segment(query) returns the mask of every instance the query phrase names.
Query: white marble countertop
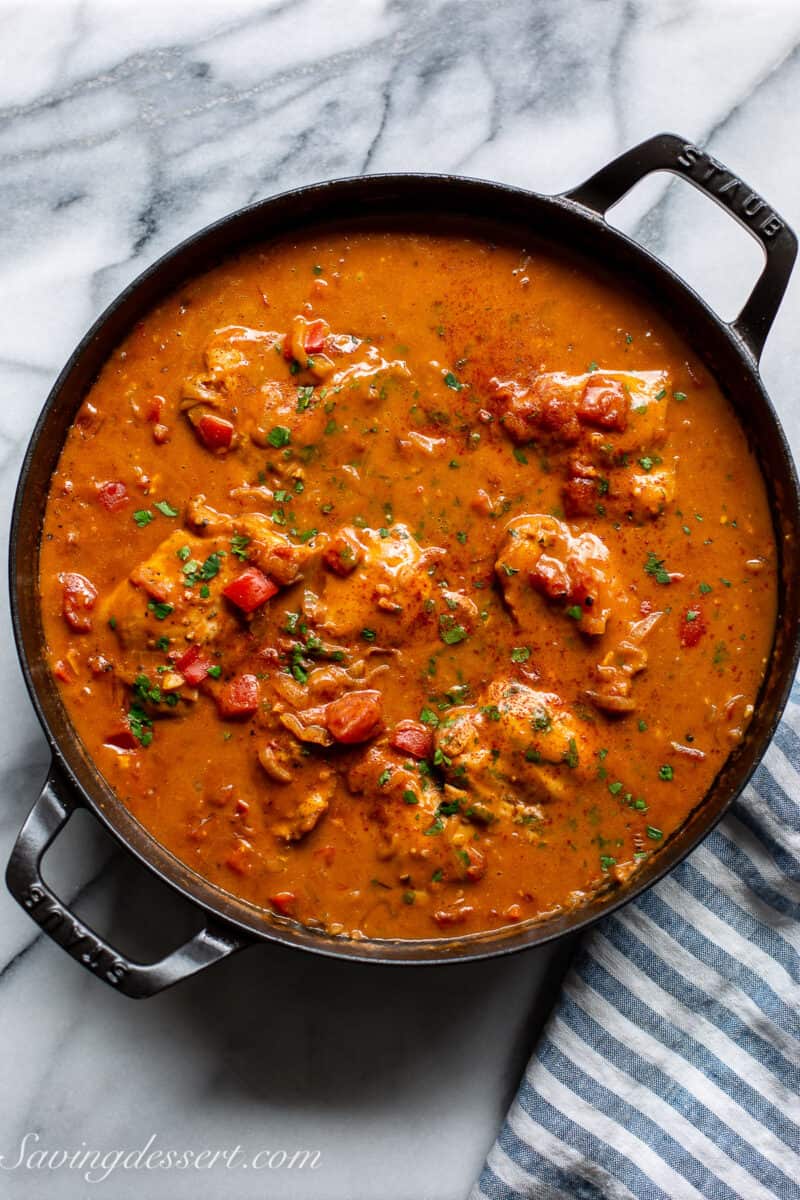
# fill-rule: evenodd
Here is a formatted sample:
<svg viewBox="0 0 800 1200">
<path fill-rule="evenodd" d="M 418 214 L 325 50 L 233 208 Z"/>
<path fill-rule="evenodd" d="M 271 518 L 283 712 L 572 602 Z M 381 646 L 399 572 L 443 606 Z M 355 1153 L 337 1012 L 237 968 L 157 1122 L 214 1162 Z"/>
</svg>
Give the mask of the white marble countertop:
<svg viewBox="0 0 800 1200">
<path fill-rule="evenodd" d="M 791 0 L 419 0 L 323 0 L 53 1 L 5 2 L 0 79 L 0 296 L 0 487 L 3 539 L 20 460 L 33 423 L 60 365 L 95 316 L 138 272 L 184 235 L 241 204 L 304 182 L 367 171 L 450 170 L 554 192 L 578 181 L 622 149 L 652 133 L 670 128 L 703 145 L 751 182 L 796 227 L 800 226 L 800 163 L 795 144 L 800 78 L 800 7 Z M 154 1134 L 161 1149 L 320 1150 L 317 1170 L 114 1171 L 104 1182 L 87 1183 L 76 1169 L 0 1171 L 0 1195 L 67 1200 L 89 1196 L 247 1200 L 462 1200 L 482 1162 L 563 967 L 568 947 L 475 966 L 413 971 L 360 967 L 257 946 L 155 1000 L 133 1004 L 99 984 L 50 943 L 3 893 L 0 915 L 0 1169 L 14 1165 L 26 1133 L 28 1150 L 138 1150 Z M 692 189 L 661 176 L 638 189 L 618 210 L 620 221 L 682 272 L 726 317 L 734 314 L 759 269 L 759 251 L 733 222 Z M 76 820 L 53 853 L 50 874 L 65 895 L 129 950 L 133 923 L 148 923 L 142 953 L 168 946 L 184 918 L 173 901 L 86 819 Z M 48 755 L 17 669 L 6 605 L 2 607 L 0 856 L 3 860 L 44 776 Z M 800 446 L 800 408 L 795 401 L 800 279 L 795 279 L 768 344 L 762 370 L 795 447 Z"/>
</svg>

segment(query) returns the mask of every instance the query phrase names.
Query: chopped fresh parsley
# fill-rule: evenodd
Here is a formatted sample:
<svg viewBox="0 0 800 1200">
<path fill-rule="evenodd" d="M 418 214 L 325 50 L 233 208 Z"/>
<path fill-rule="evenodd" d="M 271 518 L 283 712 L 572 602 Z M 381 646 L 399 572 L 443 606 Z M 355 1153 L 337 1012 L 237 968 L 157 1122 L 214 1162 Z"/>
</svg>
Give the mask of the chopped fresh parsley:
<svg viewBox="0 0 800 1200">
<path fill-rule="evenodd" d="M 141 674 L 134 679 L 133 690 L 136 698 L 143 701 L 148 701 L 157 704 L 162 702 L 162 693 L 159 685 L 151 685 L 149 678 L 145 675 Z"/>
<path fill-rule="evenodd" d="M 650 839 L 655 840 L 659 840 L 664 836 L 661 830 L 654 827 L 648 825 L 646 829 L 647 835 Z"/>
<path fill-rule="evenodd" d="M 154 506 L 160 513 L 166 517 L 173 518 L 179 516 L 179 511 L 171 506 L 166 500 L 155 502 Z"/>
<path fill-rule="evenodd" d="M 672 781 L 674 777 L 674 771 L 671 765 L 665 764 L 659 768 L 659 778 L 663 781 Z"/>
<path fill-rule="evenodd" d="M 701 594 L 705 595 L 711 593 L 713 590 L 712 586 L 705 582 L 701 582 L 699 586 L 699 590 Z"/>
<path fill-rule="evenodd" d="M 577 746 L 575 738 L 571 737 L 568 743 L 568 750 L 565 754 L 563 760 L 567 766 L 573 769 L 578 767 L 579 762 L 579 758 Z"/>
<path fill-rule="evenodd" d="M 412 790 L 408 789 L 403 791 L 402 797 L 405 804 L 410 805 L 416 805 L 420 802 L 417 796 Z"/>
<path fill-rule="evenodd" d="M 267 437 L 269 444 L 275 448 L 281 448 L 290 444 L 291 438 L 291 432 L 286 426 L 275 426 L 270 431 Z"/>
<path fill-rule="evenodd" d="M 420 721 L 424 724 L 433 727 L 439 726 L 439 717 L 433 710 L 428 707 L 423 707 L 420 713 Z"/>
<path fill-rule="evenodd" d="M 152 722 L 143 709 L 138 705 L 133 705 L 128 712 L 128 723 L 132 734 L 140 743 L 144 747 L 149 746 L 153 739 Z"/>
<path fill-rule="evenodd" d="M 469 636 L 466 630 L 463 626 L 456 624 L 447 629 L 441 631 L 440 635 L 443 642 L 448 645 L 455 645 L 465 640 Z"/>
<path fill-rule="evenodd" d="M 212 665 L 208 670 L 208 674 L 211 678 L 216 679 L 220 678 L 222 671 L 222 667 L 219 665 Z"/>
<path fill-rule="evenodd" d="M 612 867 L 616 865 L 616 860 L 613 856 L 601 855 L 600 858 L 600 865 L 603 872 L 609 872 Z"/>
<path fill-rule="evenodd" d="M 511 661 L 515 663 L 524 663 L 528 661 L 531 655 L 530 647 L 522 646 L 520 647 L 514 647 L 511 652 Z"/>
<path fill-rule="evenodd" d="M 452 372 L 447 372 L 444 376 L 444 382 L 447 387 L 458 392 L 462 390 L 464 386 Z"/>
<path fill-rule="evenodd" d="M 246 548 L 249 544 L 251 539 L 247 536 L 242 534 L 235 534 L 231 540 L 231 553 L 242 562 L 247 560 Z"/>
<path fill-rule="evenodd" d="M 387 767 L 379 776 L 377 781 L 379 787 L 384 787 L 389 782 L 392 773 L 391 768 Z"/>
<path fill-rule="evenodd" d="M 583 609 L 578 605 L 572 605 L 566 609 L 566 615 L 579 622 L 582 618 Z"/>
<path fill-rule="evenodd" d="M 199 581 L 205 583 L 214 578 L 219 572 L 222 565 L 223 551 L 214 551 L 200 564 L 197 560 L 191 559 L 184 564 L 183 571 L 186 584 L 192 586 Z"/>
<path fill-rule="evenodd" d="M 361 637 L 366 641 L 370 642 L 374 642 L 376 637 L 376 631 L 372 629 L 368 628 L 361 629 Z"/>
<path fill-rule="evenodd" d="M 664 565 L 664 560 L 658 559 L 655 553 L 650 551 L 645 562 L 644 569 L 647 574 L 654 578 L 657 583 L 665 585 L 670 584 L 670 576 Z"/>
<path fill-rule="evenodd" d="M 138 510 L 133 513 L 133 520 L 140 529 L 146 526 L 154 520 L 153 513 L 148 509 L 141 509 L 143 510 Z"/>
<path fill-rule="evenodd" d="M 543 707 L 539 707 L 536 711 L 534 716 L 532 717 L 531 722 L 533 729 L 538 732 L 546 732 L 550 730 L 551 726 L 551 720 L 549 712 Z"/>
<path fill-rule="evenodd" d="M 152 601 L 148 602 L 148 609 L 153 612 L 154 616 L 161 621 L 165 620 L 173 611 L 172 604 Z"/>
</svg>

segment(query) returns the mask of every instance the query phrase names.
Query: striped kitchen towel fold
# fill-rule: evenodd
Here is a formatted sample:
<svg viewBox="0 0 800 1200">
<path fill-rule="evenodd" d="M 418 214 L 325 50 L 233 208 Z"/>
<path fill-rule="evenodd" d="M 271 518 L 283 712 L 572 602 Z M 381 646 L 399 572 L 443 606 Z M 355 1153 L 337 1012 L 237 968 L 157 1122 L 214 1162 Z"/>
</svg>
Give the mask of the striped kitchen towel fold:
<svg viewBox="0 0 800 1200">
<path fill-rule="evenodd" d="M 470 1200 L 623 1200 L 800 1200 L 800 687 L 796 681 L 781 727 L 752 781 L 721 824 L 684 863 L 642 897 L 602 922 L 588 937 L 568 977 Z"/>
</svg>

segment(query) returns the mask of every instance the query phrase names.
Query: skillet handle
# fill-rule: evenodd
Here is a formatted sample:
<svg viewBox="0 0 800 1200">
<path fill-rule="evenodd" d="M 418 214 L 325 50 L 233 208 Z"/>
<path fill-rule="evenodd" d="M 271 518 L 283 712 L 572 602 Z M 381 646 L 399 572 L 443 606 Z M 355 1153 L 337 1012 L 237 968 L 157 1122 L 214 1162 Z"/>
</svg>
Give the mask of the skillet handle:
<svg viewBox="0 0 800 1200">
<path fill-rule="evenodd" d="M 763 198 L 710 154 L 675 134 L 666 133 L 655 136 L 628 150 L 577 187 L 565 193 L 564 197 L 602 216 L 638 182 L 650 173 L 663 170 L 683 177 L 729 212 L 761 245 L 765 253 L 765 265 L 739 315 L 729 326 L 756 362 L 760 359 L 764 344 L 784 294 L 797 255 L 797 240 L 794 233 Z"/>
<path fill-rule="evenodd" d="M 244 946 L 247 941 L 221 925 L 210 922 L 187 942 L 156 963 L 145 964 L 128 959 L 98 935 L 69 909 L 52 891 L 42 877 L 40 866 L 43 854 L 65 826 L 79 805 L 68 797 L 70 792 L 52 772 L 20 831 L 8 863 L 6 881 L 12 895 L 49 936 L 78 962 L 114 988 L 133 999 L 149 997 L 192 975 Z"/>
</svg>

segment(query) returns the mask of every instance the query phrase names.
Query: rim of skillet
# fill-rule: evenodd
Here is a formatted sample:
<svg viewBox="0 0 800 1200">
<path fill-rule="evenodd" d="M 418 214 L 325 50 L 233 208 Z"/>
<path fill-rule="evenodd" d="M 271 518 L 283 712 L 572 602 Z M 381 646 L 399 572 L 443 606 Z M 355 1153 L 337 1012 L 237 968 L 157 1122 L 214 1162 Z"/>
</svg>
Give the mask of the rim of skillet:
<svg viewBox="0 0 800 1200">
<path fill-rule="evenodd" d="M 742 339 L 682 277 L 638 242 L 607 222 L 605 217 L 566 195 L 547 195 L 496 181 L 454 174 L 401 172 L 336 178 L 284 191 L 229 212 L 178 242 L 137 275 L 104 309 L 77 345 L 54 382 L 31 433 L 20 470 L 12 512 L 9 545 L 9 573 L 12 623 L 18 659 L 28 692 L 52 754 L 50 777 L 57 778 L 143 866 L 203 911 L 245 935 L 243 942 L 266 940 L 339 959 L 398 965 L 427 965 L 473 961 L 519 952 L 582 931 L 636 898 L 674 869 L 711 831 L 748 784 L 769 745 L 782 716 L 800 659 L 800 637 L 796 628 L 783 643 L 779 610 L 770 656 L 755 705 L 764 704 L 767 684 L 773 685 L 770 719 L 750 747 L 751 760 L 743 767 L 737 762 L 749 738 L 733 751 L 693 814 L 634 880 L 561 915 L 463 936 L 426 939 L 356 939 L 322 933 L 242 900 L 211 883 L 172 854 L 128 811 L 92 761 L 59 703 L 71 735 L 68 746 L 56 735 L 26 652 L 24 618 L 20 611 L 19 533 L 26 506 L 28 483 L 43 431 L 55 404 L 95 342 L 104 335 L 113 317 L 129 305 L 135 310 L 112 342 L 116 346 L 140 318 L 185 281 L 249 246 L 329 228 L 417 225 L 435 215 L 442 229 L 459 223 L 519 234 L 525 224 L 524 207 L 530 206 L 530 241 L 613 278 L 619 272 L 596 252 L 604 246 L 619 249 L 650 277 L 647 284 L 636 278 L 633 286 L 677 328 L 666 304 L 649 284 L 653 280 L 668 281 L 673 296 L 680 295 L 690 307 L 687 329 L 694 328 L 697 317 L 709 322 L 761 398 L 791 492 L 780 504 L 759 456 L 759 464 L 767 490 L 779 556 L 779 600 L 787 589 L 778 517 L 800 529 L 800 483 L 783 427 L 762 382 L 758 363 Z M 517 207 L 515 212 L 426 208 L 423 195 L 428 190 L 492 194 Z M 537 211 L 549 211 L 558 219 L 576 224 L 586 235 L 577 248 L 533 228 Z M 325 200 L 355 192 L 384 204 L 351 217 L 325 215 Z M 254 232 L 239 230 L 260 215 L 294 204 L 299 206 L 298 216 Z M 81 389 L 69 422 L 64 423 L 58 453 L 90 384 Z M 168 280 L 136 308 L 137 297 L 164 275 Z M 81 778 L 72 760 L 77 756 L 94 779 L 91 785 Z M 721 786 L 726 796 L 711 809 L 707 799 Z M 174 278 L 169 268 L 185 257 L 187 264 Z M 740 419 L 728 389 L 719 384 Z M 678 325 L 683 340 L 691 342 L 690 334 Z M 705 350 L 694 343 L 694 349 L 707 362 Z M 399 189 L 407 189 L 404 207 L 400 202 Z M 721 778 L 730 771 L 736 778 L 730 783 Z M 40 538 L 45 505 L 37 522 Z"/>
</svg>

